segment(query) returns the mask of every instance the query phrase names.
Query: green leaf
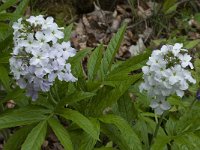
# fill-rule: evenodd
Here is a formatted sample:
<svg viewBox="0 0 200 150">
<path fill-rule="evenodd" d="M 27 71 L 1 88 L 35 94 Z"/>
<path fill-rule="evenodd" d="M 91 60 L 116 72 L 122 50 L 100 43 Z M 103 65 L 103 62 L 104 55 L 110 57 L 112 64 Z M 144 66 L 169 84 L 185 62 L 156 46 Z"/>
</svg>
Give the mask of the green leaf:
<svg viewBox="0 0 200 150">
<path fill-rule="evenodd" d="M 109 114 L 110 115 L 106 115 L 99 118 L 99 120 L 103 122 L 103 123 L 112 124 L 113 124 L 120 130 L 121 134 L 121 135 L 125 140 L 130 150 L 142 150 L 142 148 L 140 140 L 137 135 L 130 126 L 124 119 L 120 117 L 115 115 Z"/>
<path fill-rule="evenodd" d="M 135 120 L 133 120 L 135 116 L 135 114 L 134 110 L 135 110 L 133 101 L 132 100 L 130 97 L 129 93 L 128 92 L 126 93 L 120 97 L 120 98 L 117 102 L 117 111 L 119 114 L 121 116 L 126 119 L 129 123 L 133 123 L 131 122 Z"/>
<path fill-rule="evenodd" d="M 163 8 L 162 9 L 165 14 L 169 14 L 175 11 L 178 5 L 179 4 L 175 2 L 177 2 L 177 0 L 165 0 L 164 5 L 163 3 Z"/>
<path fill-rule="evenodd" d="M 130 72 L 131 71 L 133 71 L 141 68 L 149 57 L 151 53 L 152 52 L 146 52 L 148 53 L 141 54 L 137 56 L 131 58 L 126 61 L 117 67 L 113 69 L 110 73 L 107 78 L 111 78 L 113 76 L 117 74 L 120 76 L 120 74 L 126 74 Z"/>
<path fill-rule="evenodd" d="M 92 49 L 86 49 L 82 50 L 76 53 L 77 54 L 73 57 L 69 58 L 69 62 L 71 65 L 71 69 L 74 76 L 75 74 L 75 77 L 81 77 L 85 76 L 83 75 L 82 60 L 91 50 Z M 78 81 L 84 81 L 82 80 L 84 79 L 80 80 Z"/>
<path fill-rule="evenodd" d="M 157 137 L 154 142 L 154 143 L 151 148 L 151 150 L 165 150 L 163 149 L 167 146 L 165 145 L 171 141 L 171 138 L 167 136 L 157 136 Z"/>
<path fill-rule="evenodd" d="M 87 67 L 88 69 L 88 78 L 89 80 L 93 80 L 98 71 L 100 67 L 102 57 L 103 45 L 104 44 L 100 44 L 93 52 L 88 61 Z"/>
<path fill-rule="evenodd" d="M 200 24 L 200 13 L 196 13 L 194 17 L 194 20 L 197 21 L 198 24 Z"/>
<path fill-rule="evenodd" d="M 25 11 L 28 5 L 30 0 L 22 0 L 18 6 L 17 7 L 14 13 L 16 14 L 23 15 L 23 14 Z M 18 19 L 17 17 L 16 20 Z"/>
<path fill-rule="evenodd" d="M 15 0 L 7 0 L 5 3 L 0 6 L 0 12 L 12 6 L 13 5 L 19 1 Z"/>
<path fill-rule="evenodd" d="M 198 46 L 196 45 L 200 43 L 200 40 L 198 39 L 196 40 L 188 41 L 184 47 L 188 49 L 192 49 L 193 48 L 196 46 Z"/>
<path fill-rule="evenodd" d="M 4 64 L 9 63 L 9 60 L 10 56 L 2 56 L 4 57 L 0 57 L 0 64 Z"/>
<path fill-rule="evenodd" d="M 90 135 L 84 132 L 82 136 L 81 134 L 81 139 L 80 143 L 79 148 L 78 150 L 93 150 L 95 145 L 97 141 L 97 139 L 92 138 Z M 100 133 L 100 125 L 98 120 L 93 118 L 91 119 L 90 120 L 96 128 L 98 132 L 99 135 Z"/>
<path fill-rule="evenodd" d="M 2 65 L 0 65 L 0 79 L 4 87 L 8 92 L 11 91 L 10 86 L 10 82 L 9 84 L 10 80 L 8 74 L 8 72 L 6 68 Z"/>
<path fill-rule="evenodd" d="M 99 135 L 98 131 L 94 125 L 92 124 L 90 120 L 77 111 L 69 109 L 60 109 L 56 111 L 57 114 L 67 119 L 71 120 L 79 126 L 86 132 L 95 139 L 99 139 Z"/>
<path fill-rule="evenodd" d="M 121 80 L 116 80 L 112 78 L 114 80 L 107 81 L 103 83 L 106 83 L 115 87 L 116 88 L 110 89 L 112 88 L 108 89 L 107 86 L 105 86 L 100 89 L 97 94 L 92 100 L 88 109 L 90 111 L 90 115 L 96 116 L 101 115 L 105 108 L 109 107 L 116 103 L 121 96 L 128 90 L 131 85 L 132 84 L 137 81 L 137 80 L 141 78 L 141 74 L 137 75 L 136 73 L 136 75 L 128 77 L 125 77 L 127 78 L 120 81 Z"/>
<path fill-rule="evenodd" d="M 104 54 L 101 64 L 101 72 L 103 79 L 104 77 L 110 70 L 115 56 L 120 47 L 120 45 L 123 39 L 125 30 L 126 30 L 126 24 L 124 24 L 114 36 L 109 43 L 105 53 Z"/>
<path fill-rule="evenodd" d="M 8 140 L 5 144 L 4 146 L 4 150 L 19 150 L 21 146 L 25 140 L 27 136 L 30 132 L 32 130 L 33 126 L 32 125 L 30 126 L 26 126 L 21 128 L 14 133 Z"/>
<path fill-rule="evenodd" d="M 19 14 L 11 13 L 1 13 L 0 16 L 0 21 L 13 20 L 17 20 L 15 19 L 20 17 L 20 15 Z"/>
<path fill-rule="evenodd" d="M 0 41 L 2 41 L 9 37 L 9 33 L 10 35 L 12 33 L 12 29 L 11 28 L 8 24 L 2 23 L 0 23 Z"/>
<path fill-rule="evenodd" d="M 90 92 L 76 91 L 75 92 L 69 95 L 68 95 L 62 99 L 61 100 L 58 104 L 56 108 L 56 109 L 60 109 L 60 107 L 62 107 L 67 104 L 71 104 L 85 99 L 93 97 L 93 96 L 97 94 Z"/>
<path fill-rule="evenodd" d="M 89 134 L 85 133 L 81 136 L 82 138 L 82 140 L 80 142 L 80 146 L 78 150 L 93 150 L 97 140 L 91 137 Z"/>
<path fill-rule="evenodd" d="M 64 30 L 64 37 L 63 41 L 67 41 L 66 42 L 70 40 L 71 35 L 73 26 L 73 24 L 71 24 L 67 26 Z"/>
<path fill-rule="evenodd" d="M 37 126 L 33 128 L 29 134 L 28 135 L 26 139 L 21 148 L 21 150 L 40 150 L 41 148 L 41 146 L 44 141 L 46 135 L 47 127 L 47 121 L 45 121 L 47 120 L 43 121 L 37 124 Z"/>
<path fill-rule="evenodd" d="M 57 137 L 58 137 L 59 140 L 66 150 L 73 150 L 73 145 L 69 134 L 65 128 L 58 122 L 59 121 L 53 118 L 50 118 L 48 121 L 49 124 L 52 129 Z"/>
<path fill-rule="evenodd" d="M 7 112 L 0 115 L 0 129 L 5 128 L 14 127 L 24 125 L 30 124 L 41 121 L 47 118 L 47 115 L 45 114 L 51 113 L 46 109 L 44 109 L 40 107 L 30 106 L 28 107 L 22 108 L 14 110 L 11 110 Z"/>
<path fill-rule="evenodd" d="M 107 137 L 108 135 L 108 138 L 118 145 L 119 149 L 122 150 L 130 150 L 129 146 L 128 146 L 126 141 L 121 134 L 121 133 L 115 126 L 108 124 L 101 123 L 101 132 L 105 134 Z"/>
</svg>

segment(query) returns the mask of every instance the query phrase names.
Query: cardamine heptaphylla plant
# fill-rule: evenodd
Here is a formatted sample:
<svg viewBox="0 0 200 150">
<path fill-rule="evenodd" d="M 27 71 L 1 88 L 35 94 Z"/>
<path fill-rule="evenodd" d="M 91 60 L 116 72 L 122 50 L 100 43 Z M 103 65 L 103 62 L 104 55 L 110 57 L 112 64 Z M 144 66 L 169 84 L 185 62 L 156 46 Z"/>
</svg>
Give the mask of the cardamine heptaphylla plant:
<svg viewBox="0 0 200 150">
<path fill-rule="evenodd" d="M 10 68 L 18 85 L 23 89 L 27 89 L 27 96 L 31 96 L 33 100 L 36 100 L 38 96 L 38 92 L 41 91 L 45 92 L 49 91 L 55 80 L 57 78 L 61 81 L 69 81 L 74 82 L 78 80 L 72 75 L 71 70 L 71 66 L 68 62 L 68 58 L 72 57 L 76 54 L 76 50 L 70 46 L 70 42 L 60 42 L 64 37 L 64 33 L 62 30 L 65 28 L 59 28 L 52 17 L 47 17 L 46 19 L 41 15 L 38 16 L 32 16 L 28 19 L 24 19 L 20 18 L 18 21 L 13 24 L 14 33 L 14 46 L 12 56 L 10 59 Z"/>
<path fill-rule="evenodd" d="M 188 68 L 192 69 L 194 68 L 192 63 L 191 62 L 192 57 L 187 53 L 188 51 L 187 49 L 183 49 L 183 44 L 177 43 L 174 45 L 163 45 L 160 50 L 155 50 L 153 51 L 151 56 L 144 67 L 142 67 L 143 75 L 144 82 L 139 86 L 141 93 L 144 89 L 151 98 L 151 102 L 150 106 L 154 109 L 156 114 L 161 114 L 165 111 L 170 109 L 170 105 L 166 100 L 167 97 L 173 94 L 175 94 L 180 97 L 183 97 L 184 93 L 184 91 L 188 89 L 190 83 L 196 84 L 196 81 L 192 76 L 190 71 L 188 71 Z"/>
</svg>

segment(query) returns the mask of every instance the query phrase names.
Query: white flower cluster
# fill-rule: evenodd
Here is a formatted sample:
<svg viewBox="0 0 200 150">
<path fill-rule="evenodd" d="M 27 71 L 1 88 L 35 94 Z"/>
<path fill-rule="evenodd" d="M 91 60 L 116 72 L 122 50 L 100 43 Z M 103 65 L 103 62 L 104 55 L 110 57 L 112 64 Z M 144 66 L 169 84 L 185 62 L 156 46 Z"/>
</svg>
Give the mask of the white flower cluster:
<svg viewBox="0 0 200 150">
<path fill-rule="evenodd" d="M 187 54 L 187 50 L 182 48 L 184 44 L 177 43 L 174 45 L 163 45 L 161 49 L 162 50 L 153 50 L 152 54 L 147 63 L 147 65 L 142 68 L 144 74 L 143 78 L 145 82 L 140 85 L 140 91 L 146 90 L 148 94 L 153 100 L 150 106 L 154 109 L 156 114 L 162 114 L 165 110 L 169 110 L 170 108 L 170 104 L 166 101 L 166 97 L 170 96 L 172 94 L 176 94 L 180 97 L 184 96 L 184 91 L 188 89 L 188 83 L 192 83 L 195 84 L 196 80 L 192 77 L 190 72 L 185 69 L 189 66 L 193 70 L 193 66 L 191 62 L 191 56 Z"/>
<path fill-rule="evenodd" d="M 31 96 L 33 100 L 37 99 L 39 90 L 44 92 L 49 91 L 51 86 L 57 77 L 60 81 L 70 81 L 75 82 L 77 79 L 72 75 L 71 70 L 71 65 L 67 62 L 69 57 L 73 57 L 76 53 L 75 49 L 71 47 L 70 42 L 57 42 L 65 37 L 62 31 L 63 28 L 59 28 L 57 24 L 54 21 L 52 17 L 47 17 L 46 19 L 41 15 L 37 16 L 32 16 L 26 20 L 21 18 L 16 22 L 12 26 L 14 30 L 14 47 L 12 55 L 10 59 L 10 64 L 11 72 L 13 73 L 18 85 L 21 87 L 19 88 L 27 89 L 27 96 Z"/>
</svg>

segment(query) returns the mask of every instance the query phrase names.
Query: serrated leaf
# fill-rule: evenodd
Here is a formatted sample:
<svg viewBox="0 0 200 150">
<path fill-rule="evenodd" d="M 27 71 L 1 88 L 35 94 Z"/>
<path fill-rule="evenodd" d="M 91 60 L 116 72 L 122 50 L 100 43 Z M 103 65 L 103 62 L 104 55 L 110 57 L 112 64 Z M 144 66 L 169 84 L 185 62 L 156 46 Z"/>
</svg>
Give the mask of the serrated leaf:
<svg viewBox="0 0 200 150">
<path fill-rule="evenodd" d="M 19 1 L 15 0 L 7 0 L 5 3 L 0 6 L 0 12 L 12 6 L 13 5 Z"/>
<path fill-rule="evenodd" d="M 120 131 L 121 135 L 124 139 L 125 140 L 127 145 L 130 150 L 142 150 L 142 146 L 139 138 L 136 133 L 135 133 L 131 127 L 124 119 L 120 117 L 115 115 L 109 114 L 110 115 L 106 115 L 99 118 L 99 120 L 103 122 L 104 123 L 108 124 L 112 124 L 116 126 Z"/>
<path fill-rule="evenodd" d="M 11 91 L 10 86 L 10 82 L 9 84 L 10 80 L 8 74 L 8 72 L 6 68 L 2 65 L 0 65 L 0 79 L 4 87 L 8 92 Z"/>
<path fill-rule="evenodd" d="M 118 101 L 117 102 L 117 110 L 118 114 L 124 118 L 130 123 L 132 122 L 135 116 L 135 114 L 134 110 L 135 110 L 133 102 L 130 97 L 128 91 L 126 94 L 122 95 Z"/>
<path fill-rule="evenodd" d="M 95 139 L 99 139 L 99 135 L 98 131 L 94 125 L 92 124 L 90 120 L 77 111 L 69 109 L 60 109 L 56 111 L 57 114 L 67 119 L 71 120 L 79 126 L 92 137 Z"/>
<path fill-rule="evenodd" d="M 148 53 L 141 54 L 137 56 L 131 58 L 126 61 L 118 66 L 119 67 L 114 68 L 110 73 L 107 78 L 109 78 L 117 74 L 126 74 L 130 72 L 131 71 L 133 71 L 141 68 L 147 60 L 149 57 L 151 53 L 150 52 L 146 52 Z"/>
<path fill-rule="evenodd" d="M 124 24 L 114 36 L 109 43 L 105 53 L 104 52 L 103 58 L 101 64 L 101 70 L 102 78 L 104 78 L 104 77 L 110 70 L 115 56 L 120 47 L 120 45 L 123 39 L 125 30 L 126 30 L 126 25 Z"/>
<path fill-rule="evenodd" d="M 22 108 L 14 110 L 11 110 L 7 112 L 0 115 L 0 129 L 5 128 L 14 127 L 24 125 L 30 124 L 41 121 L 47 118 L 49 116 L 45 115 L 50 113 L 50 111 L 49 110 L 41 108 L 41 107 L 30 106 L 28 107 Z"/>
<path fill-rule="evenodd" d="M 79 148 L 78 150 L 93 150 L 95 145 L 97 141 L 97 139 L 92 138 L 89 134 L 85 133 L 83 133 L 80 143 Z M 93 118 L 90 119 L 90 120 L 96 128 L 98 132 L 99 135 L 100 133 L 100 125 L 98 120 Z"/>
<path fill-rule="evenodd" d="M 104 44 L 99 45 L 92 53 L 92 54 L 89 59 L 88 62 L 87 67 L 88 65 L 88 78 L 89 80 L 93 80 L 98 71 L 100 67 L 102 57 L 103 45 Z"/>
<path fill-rule="evenodd" d="M 78 150 L 93 150 L 97 140 L 91 137 L 89 134 L 85 133 L 81 136 L 82 138 L 82 140 L 80 142 L 80 148 L 79 146 Z"/>
<path fill-rule="evenodd" d="M 41 146 L 44 141 L 46 135 L 47 129 L 47 121 L 45 121 L 47 120 L 43 121 L 37 124 L 37 126 L 33 128 L 29 134 L 28 135 L 26 139 L 21 148 L 21 150 L 40 150 L 41 148 Z"/>
<path fill-rule="evenodd" d="M 21 146 L 26 138 L 28 134 L 32 130 L 33 126 L 32 125 L 30 126 L 26 126 L 21 128 L 14 133 L 8 140 L 4 145 L 4 150 L 19 150 Z"/>
<path fill-rule="evenodd" d="M 81 77 L 85 76 L 83 75 L 82 60 L 91 50 L 92 49 L 86 49 L 82 50 L 76 53 L 77 54 L 73 57 L 69 58 L 69 60 L 68 60 L 71 65 L 71 69 L 74 76 L 77 77 Z M 82 78 L 82 80 L 78 80 L 78 82 L 81 81 L 80 82 L 84 80 Z"/>
<path fill-rule="evenodd" d="M 74 24 L 71 24 L 67 26 L 64 30 L 64 37 L 63 41 L 69 41 L 71 36 L 73 25 Z"/>
<path fill-rule="evenodd" d="M 59 140 L 63 146 L 64 146 L 65 150 L 73 150 L 73 145 L 69 134 L 65 128 L 58 122 L 59 121 L 53 118 L 50 118 L 48 121 L 49 124 L 52 129 Z"/>
</svg>

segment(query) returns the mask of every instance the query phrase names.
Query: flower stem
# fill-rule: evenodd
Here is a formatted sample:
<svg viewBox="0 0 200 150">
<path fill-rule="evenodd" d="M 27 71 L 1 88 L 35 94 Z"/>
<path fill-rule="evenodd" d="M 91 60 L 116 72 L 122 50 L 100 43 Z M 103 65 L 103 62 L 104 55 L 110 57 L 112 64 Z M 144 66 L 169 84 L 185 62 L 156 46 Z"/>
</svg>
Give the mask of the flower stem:
<svg viewBox="0 0 200 150">
<path fill-rule="evenodd" d="M 152 138 L 150 144 L 151 142 L 151 146 L 153 144 L 154 140 L 157 136 L 159 128 L 163 120 L 167 113 L 167 111 L 165 111 L 161 116 L 158 123 L 157 124 Z"/>
<path fill-rule="evenodd" d="M 52 94 L 52 91 L 50 89 L 49 93 L 50 99 L 53 104 L 57 104 L 57 102 L 54 98 Z"/>
<path fill-rule="evenodd" d="M 195 97 L 194 99 L 191 103 L 189 107 L 189 110 L 191 110 L 196 101 L 197 101 Z"/>
</svg>

